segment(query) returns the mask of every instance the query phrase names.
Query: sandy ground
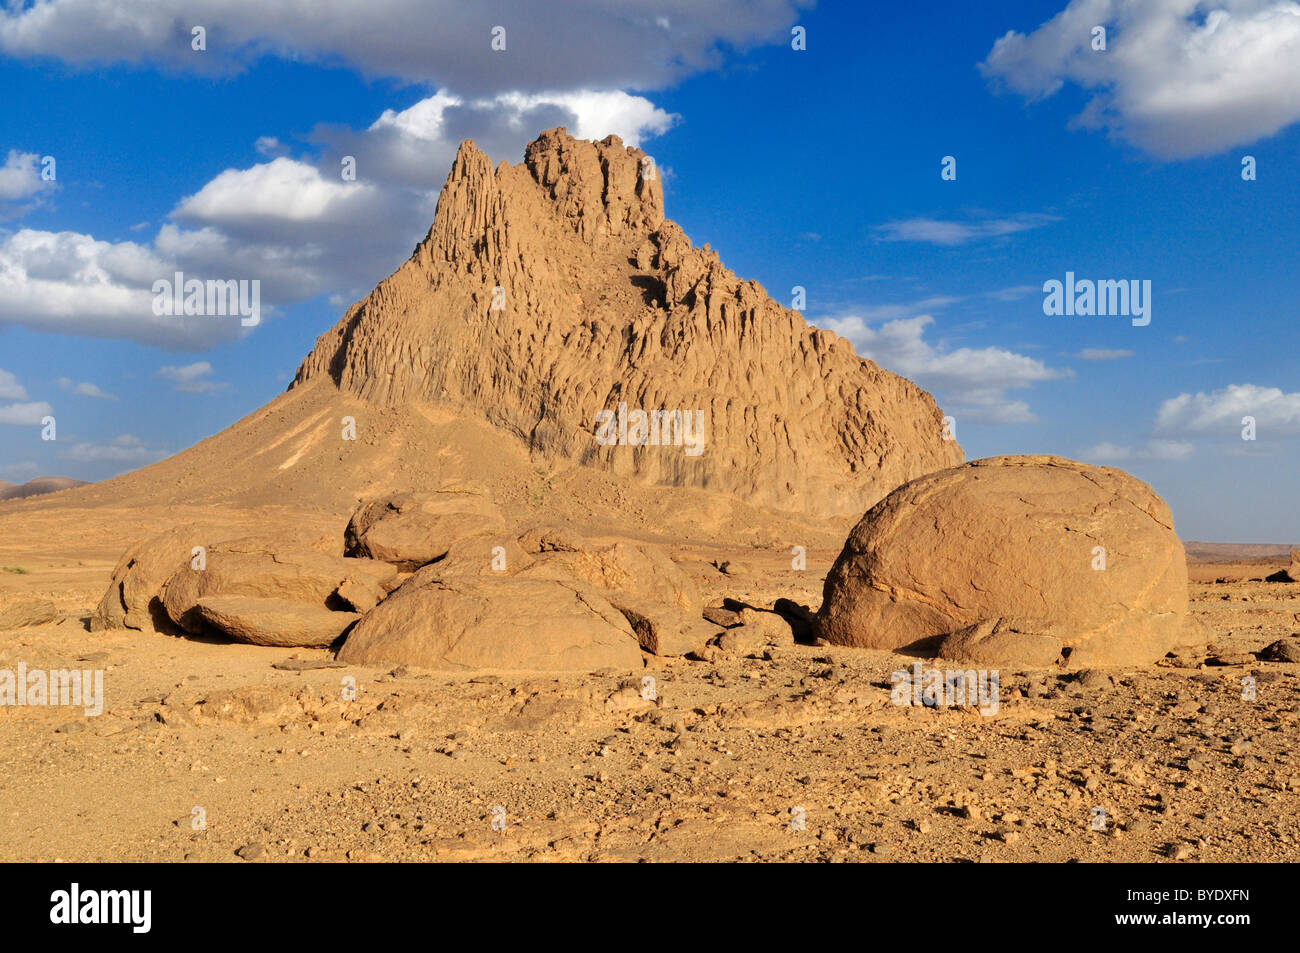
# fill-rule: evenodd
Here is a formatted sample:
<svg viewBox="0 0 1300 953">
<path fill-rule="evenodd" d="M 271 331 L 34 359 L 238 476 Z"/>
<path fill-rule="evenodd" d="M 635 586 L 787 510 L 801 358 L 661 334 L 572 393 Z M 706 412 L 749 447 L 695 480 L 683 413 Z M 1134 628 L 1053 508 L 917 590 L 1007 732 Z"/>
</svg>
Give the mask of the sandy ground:
<svg viewBox="0 0 1300 953">
<path fill-rule="evenodd" d="M 0 633 L 0 668 L 102 668 L 106 711 L 92 718 L 71 707 L 0 707 L 0 860 L 288 861 L 293 860 L 830 860 L 891 861 L 1132 860 L 1276 861 L 1300 859 L 1300 780 L 1295 751 L 1300 713 L 1300 665 L 1257 661 L 1249 654 L 1300 629 L 1300 584 L 1251 582 L 1286 564 L 1283 559 L 1192 566 L 1193 609 L 1206 631 L 1205 645 L 1150 668 L 1076 674 L 1001 671 L 998 712 L 893 705 L 889 674 L 916 661 L 897 654 L 800 645 L 770 650 L 767 658 L 723 657 L 710 662 L 647 658 L 644 670 L 567 676 L 340 668 L 279 669 L 283 663 L 331 664 L 329 652 L 232 645 L 125 630 L 91 634 L 84 623 L 117 560 L 114 552 L 42 556 L 10 540 L 0 546 L 0 584 L 57 600 L 62 618 L 44 626 Z M 834 551 L 809 552 L 808 571 L 794 574 L 782 552 L 678 550 L 674 554 L 718 594 L 761 607 L 782 594 L 814 607 Z M 709 578 L 708 559 L 743 561 L 748 575 Z M 1255 678 L 1255 701 L 1243 700 L 1244 676 Z"/>
</svg>

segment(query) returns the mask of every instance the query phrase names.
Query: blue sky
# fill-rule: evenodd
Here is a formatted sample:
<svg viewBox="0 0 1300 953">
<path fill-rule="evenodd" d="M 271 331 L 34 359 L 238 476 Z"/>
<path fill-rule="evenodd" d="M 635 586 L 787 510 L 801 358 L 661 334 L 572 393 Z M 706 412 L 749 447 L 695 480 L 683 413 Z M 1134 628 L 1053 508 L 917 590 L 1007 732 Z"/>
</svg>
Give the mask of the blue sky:
<svg viewBox="0 0 1300 953">
<path fill-rule="evenodd" d="M 1129 469 L 1168 499 L 1184 539 L 1300 543 L 1300 390 L 1296 258 L 1300 243 L 1300 12 L 1281 0 L 1221 0 L 1213 9 L 1182 0 L 898 4 L 761 2 L 489 3 L 321 2 L 309 23 L 285 0 L 246 5 L 162 0 L 124 18 L 111 0 L 53 0 L 0 11 L 0 445 L 0 479 L 17 482 L 48 473 L 100 480 L 186 448 L 281 393 L 317 335 L 403 260 L 430 225 L 436 196 L 460 138 L 472 137 L 496 159 L 517 162 L 536 133 L 556 124 L 593 139 L 613 131 L 649 151 L 664 171 L 667 211 L 699 245 L 709 241 L 729 267 L 789 305 L 793 286 L 806 288 L 805 317 L 850 338 L 859 352 L 934 391 L 970 458 L 1006 453 L 1051 453 Z M 154 317 L 150 285 L 180 269 L 189 276 L 261 280 L 264 312 L 259 326 L 241 329 L 238 319 Z M 1151 281 L 1151 324 L 1138 327 L 1127 317 L 1044 315 L 1044 282 L 1077 278 Z M 55 415 L 58 440 L 41 441 L 39 419 Z M 357 181 L 339 176 L 341 156 L 357 157 Z M 505 26 L 506 51 L 491 50 L 492 27 Z M 192 50 L 192 25 L 204 25 L 206 50 Z M 956 158 L 956 180 L 940 177 L 943 156 Z M 1105 26 L 1107 49 L 1093 50 L 1093 26 Z M 1257 178 L 1242 180 L 1242 157 L 1254 156 Z M 806 50 L 791 49 L 793 26 L 806 30 Z M 1244 416 L 1255 418 L 1255 440 L 1242 440 Z M 53 182 L 40 177 L 46 155 L 56 160 Z"/>
</svg>

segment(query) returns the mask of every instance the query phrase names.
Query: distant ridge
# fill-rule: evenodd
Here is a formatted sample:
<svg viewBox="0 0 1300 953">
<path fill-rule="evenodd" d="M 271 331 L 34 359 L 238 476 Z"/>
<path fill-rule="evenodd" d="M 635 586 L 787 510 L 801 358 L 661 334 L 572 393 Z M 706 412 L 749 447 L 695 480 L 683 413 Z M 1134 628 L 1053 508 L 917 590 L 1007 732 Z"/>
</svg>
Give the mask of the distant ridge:
<svg viewBox="0 0 1300 953">
<path fill-rule="evenodd" d="M 25 498 L 53 493 L 72 488 L 88 485 L 87 481 L 83 481 L 64 477 L 39 477 L 22 484 L 16 485 L 0 480 L 0 501 Z"/>
<path fill-rule="evenodd" d="M 1184 547 L 1189 561 L 1204 562 L 1259 560 L 1272 560 L 1280 558 L 1289 558 L 1290 551 L 1300 549 L 1300 543 L 1292 544 L 1216 543 L 1184 541 Z"/>
</svg>

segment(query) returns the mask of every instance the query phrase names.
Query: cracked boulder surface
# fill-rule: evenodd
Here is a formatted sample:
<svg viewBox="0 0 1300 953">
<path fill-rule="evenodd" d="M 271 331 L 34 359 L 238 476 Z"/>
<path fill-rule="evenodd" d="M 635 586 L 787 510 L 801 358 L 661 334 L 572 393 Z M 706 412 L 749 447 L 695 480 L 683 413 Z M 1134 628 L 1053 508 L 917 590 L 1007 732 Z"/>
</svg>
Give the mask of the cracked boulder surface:
<svg viewBox="0 0 1300 953">
<path fill-rule="evenodd" d="M 1194 635 L 1187 630 L 1188 587 L 1186 561 L 1167 504 L 1146 484 L 1118 469 L 1092 466 L 1053 456 L 1006 456 L 979 460 L 924 476 L 897 489 L 869 510 L 853 530 L 825 582 L 823 603 L 816 620 L 817 634 L 834 644 L 881 649 L 915 648 L 990 665 L 1024 663 L 1028 652 L 1035 663 L 1080 666 L 1150 663 Z"/>
</svg>

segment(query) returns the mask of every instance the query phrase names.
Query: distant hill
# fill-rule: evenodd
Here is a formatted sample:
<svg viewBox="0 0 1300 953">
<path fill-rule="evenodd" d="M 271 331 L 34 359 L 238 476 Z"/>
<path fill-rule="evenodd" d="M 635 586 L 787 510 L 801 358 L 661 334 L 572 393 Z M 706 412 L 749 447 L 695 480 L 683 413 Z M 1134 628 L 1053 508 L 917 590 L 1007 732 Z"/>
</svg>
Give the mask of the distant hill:
<svg viewBox="0 0 1300 953">
<path fill-rule="evenodd" d="M 19 499 L 52 493 L 80 486 L 87 485 L 87 482 L 65 477 L 38 477 L 20 485 L 16 485 L 0 480 L 0 501 L 14 499 Z"/>
<path fill-rule="evenodd" d="M 1186 541 L 1184 547 L 1189 562 L 1230 562 L 1253 561 L 1267 562 L 1281 558 L 1288 558 L 1291 550 L 1300 549 L 1300 543 L 1290 545 L 1282 544 L 1226 543 L 1213 543 Z"/>
</svg>

